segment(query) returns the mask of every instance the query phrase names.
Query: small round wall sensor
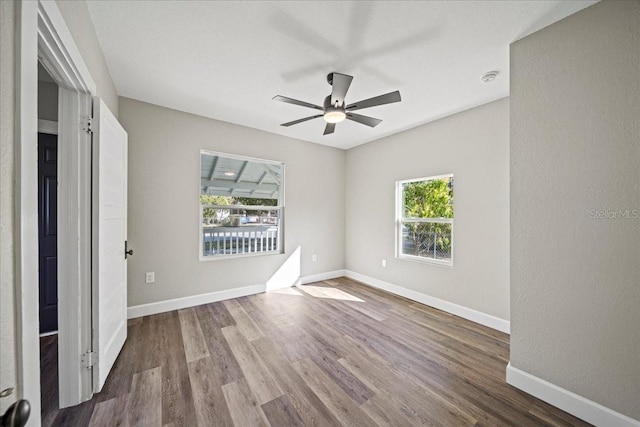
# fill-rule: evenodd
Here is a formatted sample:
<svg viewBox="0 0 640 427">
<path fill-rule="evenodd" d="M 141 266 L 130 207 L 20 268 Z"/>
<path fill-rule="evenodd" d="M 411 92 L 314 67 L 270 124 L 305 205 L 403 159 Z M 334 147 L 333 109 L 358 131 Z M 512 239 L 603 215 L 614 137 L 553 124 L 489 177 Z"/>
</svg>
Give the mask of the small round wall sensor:
<svg viewBox="0 0 640 427">
<path fill-rule="evenodd" d="M 499 71 L 491 71 L 486 73 L 481 77 L 481 81 L 485 83 L 487 83 L 491 82 L 495 80 L 499 74 Z"/>
</svg>

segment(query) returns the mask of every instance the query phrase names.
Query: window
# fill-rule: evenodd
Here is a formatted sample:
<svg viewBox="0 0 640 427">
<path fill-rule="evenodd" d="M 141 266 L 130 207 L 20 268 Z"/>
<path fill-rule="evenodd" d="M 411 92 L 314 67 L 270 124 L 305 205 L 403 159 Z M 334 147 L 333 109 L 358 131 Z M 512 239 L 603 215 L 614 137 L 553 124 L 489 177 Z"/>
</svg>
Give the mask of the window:
<svg viewBox="0 0 640 427">
<path fill-rule="evenodd" d="M 283 253 L 282 227 L 284 203 L 284 164 L 277 162 L 218 153 L 202 150 L 200 154 L 200 251 L 201 259 L 217 259 L 230 257 L 279 253 Z"/>
<path fill-rule="evenodd" d="M 452 265 L 453 261 L 452 253 L 454 208 L 453 203 L 453 189 L 454 185 L 453 174 L 400 181 L 396 182 L 397 202 L 397 257 L 446 265 Z"/>
</svg>

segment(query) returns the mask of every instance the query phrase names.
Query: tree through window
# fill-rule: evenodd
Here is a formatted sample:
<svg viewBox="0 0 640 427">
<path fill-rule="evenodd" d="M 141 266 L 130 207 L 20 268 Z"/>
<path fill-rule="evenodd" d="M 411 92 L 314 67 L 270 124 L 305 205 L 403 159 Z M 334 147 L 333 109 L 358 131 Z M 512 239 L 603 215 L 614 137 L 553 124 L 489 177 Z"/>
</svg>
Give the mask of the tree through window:
<svg viewBox="0 0 640 427">
<path fill-rule="evenodd" d="M 398 244 L 397 257 L 402 258 L 431 261 L 447 265 L 452 265 L 453 228 L 454 208 L 453 175 L 442 175 L 433 177 L 407 180 L 397 182 L 397 234 Z"/>
</svg>

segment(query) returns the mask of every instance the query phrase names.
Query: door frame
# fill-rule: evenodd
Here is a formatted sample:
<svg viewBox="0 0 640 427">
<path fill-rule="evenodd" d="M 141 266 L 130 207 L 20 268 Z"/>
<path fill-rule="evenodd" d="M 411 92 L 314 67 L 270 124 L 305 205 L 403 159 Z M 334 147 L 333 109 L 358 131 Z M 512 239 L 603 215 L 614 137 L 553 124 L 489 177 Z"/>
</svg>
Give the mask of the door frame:
<svg viewBox="0 0 640 427">
<path fill-rule="evenodd" d="M 37 210 L 37 65 L 39 60 L 60 87 L 59 106 L 59 152 L 58 233 L 63 238 L 58 241 L 59 287 L 59 330 L 67 332 L 59 334 L 59 346 L 68 357 L 59 357 L 60 378 L 67 383 L 60 391 L 60 407 L 70 406 L 91 398 L 91 370 L 81 367 L 81 355 L 91 348 L 91 140 L 85 122 L 91 114 L 91 96 L 96 95 L 96 85 L 54 0 L 17 1 L 16 20 L 16 117 L 15 150 L 16 178 L 15 188 L 16 206 L 16 248 L 15 252 L 17 321 L 16 342 L 17 376 L 18 395 L 31 403 L 30 425 L 40 425 L 40 382 L 38 294 L 38 261 Z"/>
</svg>

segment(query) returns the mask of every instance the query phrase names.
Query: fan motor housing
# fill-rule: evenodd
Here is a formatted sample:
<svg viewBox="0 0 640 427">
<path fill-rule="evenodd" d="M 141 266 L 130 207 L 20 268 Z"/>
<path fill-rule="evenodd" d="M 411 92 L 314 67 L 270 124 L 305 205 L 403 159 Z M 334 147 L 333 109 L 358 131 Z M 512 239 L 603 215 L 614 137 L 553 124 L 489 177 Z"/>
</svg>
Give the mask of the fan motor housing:
<svg viewBox="0 0 640 427">
<path fill-rule="evenodd" d="M 331 95 L 328 95 L 324 100 L 323 107 L 325 111 L 332 110 L 346 111 L 345 110 L 344 105 L 345 104 L 336 106 L 337 105 L 332 105 L 331 100 Z"/>
<path fill-rule="evenodd" d="M 334 73 L 332 72 L 327 75 L 327 81 L 329 85 L 333 85 L 333 77 Z"/>
</svg>

